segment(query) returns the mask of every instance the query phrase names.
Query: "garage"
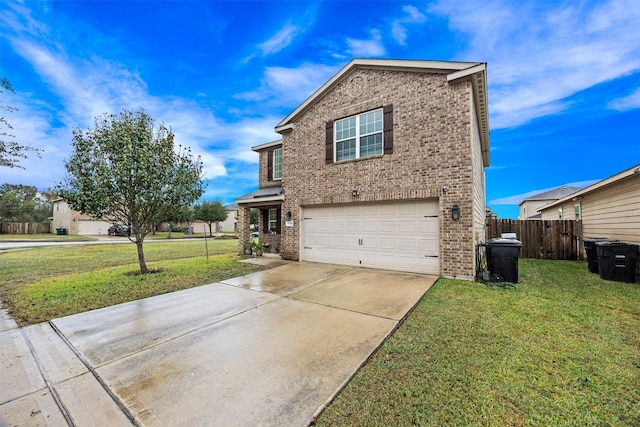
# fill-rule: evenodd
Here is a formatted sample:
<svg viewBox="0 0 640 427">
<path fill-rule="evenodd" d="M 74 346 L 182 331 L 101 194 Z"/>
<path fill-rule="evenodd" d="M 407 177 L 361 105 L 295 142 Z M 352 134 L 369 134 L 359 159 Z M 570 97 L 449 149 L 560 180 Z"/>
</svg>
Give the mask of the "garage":
<svg viewBox="0 0 640 427">
<path fill-rule="evenodd" d="M 111 225 L 110 223 L 105 221 L 87 220 L 78 220 L 78 235 L 108 235 L 108 230 Z"/>
<path fill-rule="evenodd" d="M 402 202 L 350 204 L 315 207 L 306 207 L 302 209 L 303 222 L 301 259 L 305 261 L 328 263 L 432 274 L 439 274 L 439 239 L 438 200 L 421 200 Z"/>
</svg>

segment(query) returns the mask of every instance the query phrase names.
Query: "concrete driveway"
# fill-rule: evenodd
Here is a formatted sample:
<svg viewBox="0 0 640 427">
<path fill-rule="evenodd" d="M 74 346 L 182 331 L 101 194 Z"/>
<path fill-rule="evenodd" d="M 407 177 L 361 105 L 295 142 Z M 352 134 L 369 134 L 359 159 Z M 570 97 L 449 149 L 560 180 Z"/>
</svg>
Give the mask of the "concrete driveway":
<svg viewBox="0 0 640 427">
<path fill-rule="evenodd" d="M 257 262 L 275 262 L 277 266 L 271 269 L 222 282 L 62 318 L 20 329 L 6 320 L 0 334 L 0 425 L 93 426 L 97 425 L 272 426 L 306 426 L 328 404 L 374 351 L 391 333 L 437 279 L 431 276 L 323 264 L 271 261 L 266 258 Z"/>
</svg>

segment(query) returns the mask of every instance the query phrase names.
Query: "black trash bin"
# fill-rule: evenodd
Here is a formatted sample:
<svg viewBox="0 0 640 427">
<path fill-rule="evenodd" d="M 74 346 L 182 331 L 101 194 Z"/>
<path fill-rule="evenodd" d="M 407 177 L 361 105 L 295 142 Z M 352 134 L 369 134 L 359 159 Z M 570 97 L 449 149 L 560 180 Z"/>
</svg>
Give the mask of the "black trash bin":
<svg viewBox="0 0 640 427">
<path fill-rule="evenodd" d="M 584 238 L 583 241 L 584 246 L 587 257 L 588 267 L 588 271 L 592 273 L 599 273 L 598 264 L 598 259 L 597 254 L 596 243 L 600 241 L 611 241 L 616 242 L 619 240 L 604 238 Z"/>
<path fill-rule="evenodd" d="M 486 244 L 486 249 L 487 265 L 490 275 L 492 281 L 518 283 L 518 260 L 522 244 L 519 240 L 511 239 L 498 238 L 490 240 Z"/>
<path fill-rule="evenodd" d="M 634 244 L 616 241 L 604 241 L 600 242 L 596 242 L 596 247 L 598 259 L 598 266 L 600 277 L 606 280 L 618 281 L 630 283 L 635 283 L 635 275 L 638 246 Z"/>
<path fill-rule="evenodd" d="M 68 230 L 65 228 L 57 228 L 56 230 L 56 234 L 59 235 L 66 235 L 68 234 Z"/>
</svg>

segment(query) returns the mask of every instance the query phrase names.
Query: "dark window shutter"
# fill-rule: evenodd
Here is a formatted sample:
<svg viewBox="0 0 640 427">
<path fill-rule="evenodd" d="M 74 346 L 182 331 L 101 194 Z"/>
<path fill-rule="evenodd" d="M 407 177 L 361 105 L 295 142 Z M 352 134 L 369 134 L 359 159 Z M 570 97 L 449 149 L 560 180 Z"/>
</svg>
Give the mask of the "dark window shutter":
<svg viewBox="0 0 640 427">
<path fill-rule="evenodd" d="M 281 208 L 278 208 L 277 211 L 277 219 L 276 230 L 276 234 L 281 234 L 281 220 L 282 222 Z"/>
<path fill-rule="evenodd" d="M 393 154 L 393 106 L 394 105 L 390 104 L 383 107 L 383 120 L 384 142 L 384 154 Z"/>
<path fill-rule="evenodd" d="M 262 216 L 262 228 L 261 233 L 265 233 L 268 234 L 269 232 L 269 211 L 270 210 L 266 209 L 265 210 L 261 210 Z"/>
<path fill-rule="evenodd" d="M 273 150 L 268 150 L 267 153 L 267 181 L 272 181 L 273 179 Z"/>
<path fill-rule="evenodd" d="M 326 139 L 325 143 L 326 153 L 326 164 L 333 163 L 333 121 L 328 121 L 326 124 Z"/>
</svg>

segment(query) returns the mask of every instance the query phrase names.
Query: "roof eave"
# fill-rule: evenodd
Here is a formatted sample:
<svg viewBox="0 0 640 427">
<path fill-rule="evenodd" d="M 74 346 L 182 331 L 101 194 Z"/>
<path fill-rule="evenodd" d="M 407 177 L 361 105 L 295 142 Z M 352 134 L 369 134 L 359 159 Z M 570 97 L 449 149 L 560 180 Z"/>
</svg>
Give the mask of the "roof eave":
<svg viewBox="0 0 640 427">
<path fill-rule="evenodd" d="M 421 72 L 428 71 L 446 73 L 455 73 L 469 69 L 479 65 L 485 66 L 485 63 L 465 62 L 430 61 L 414 60 L 400 60 L 374 59 L 354 58 L 347 64 L 330 79 L 280 122 L 275 127 L 276 132 L 280 133 L 292 129 L 288 127 L 295 118 L 309 108 L 315 101 L 318 98 L 335 86 L 342 78 L 347 73 L 356 68 L 366 68 L 387 69 L 404 71 Z"/>
<path fill-rule="evenodd" d="M 484 166 L 487 167 L 490 165 L 490 133 L 488 111 L 488 101 L 486 63 L 477 63 L 465 69 L 453 72 L 447 75 L 447 81 L 451 83 L 462 80 L 467 79 L 471 80 L 474 98 L 476 117 L 480 130 L 481 149 Z"/>
<path fill-rule="evenodd" d="M 582 189 L 564 197 L 551 204 L 544 206 L 538 210 L 541 211 L 567 202 L 568 200 L 577 198 L 591 192 L 607 186 L 637 174 L 640 175 L 640 164 L 639 164 L 624 171 Z"/>
<path fill-rule="evenodd" d="M 282 138 L 278 140 L 274 141 L 255 146 L 251 147 L 251 150 L 256 152 L 264 149 L 280 145 L 282 145 Z"/>
<path fill-rule="evenodd" d="M 284 195 L 277 195 L 279 196 L 261 197 L 241 200 L 236 198 L 236 203 L 239 205 L 251 205 L 249 206 L 258 205 L 263 205 L 269 202 L 279 202 L 284 201 Z"/>
</svg>

